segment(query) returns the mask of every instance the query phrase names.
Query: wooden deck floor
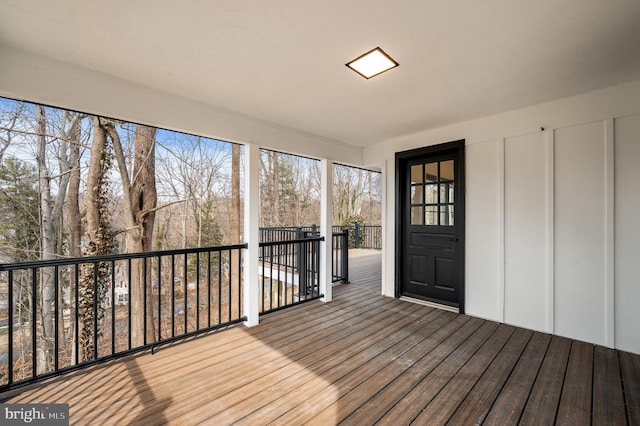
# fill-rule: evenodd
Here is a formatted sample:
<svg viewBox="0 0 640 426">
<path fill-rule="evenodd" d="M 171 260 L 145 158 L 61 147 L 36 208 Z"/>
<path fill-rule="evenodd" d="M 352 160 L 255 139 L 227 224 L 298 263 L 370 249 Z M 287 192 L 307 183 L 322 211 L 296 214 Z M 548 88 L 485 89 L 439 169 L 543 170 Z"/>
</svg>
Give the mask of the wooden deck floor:
<svg viewBox="0 0 640 426">
<path fill-rule="evenodd" d="M 335 299 L 332 303 L 312 302 L 262 317 L 260 325 L 251 329 L 239 326 L 163 348 L 152 355 L 148 353 L 115 361 L 0 396 L 6 402 L 70 403 L 71 424 L 282 424 L 347 424 L 351 425 L 386 424 L 592 424 L 640 424 L 640 356 L 639 356 L 383 297 L 359 281 L 357 269 L 352 267 L 352 284 L 334 286 Z M 370 266 L 363 274 L 371 274 Z"/>
</svg>

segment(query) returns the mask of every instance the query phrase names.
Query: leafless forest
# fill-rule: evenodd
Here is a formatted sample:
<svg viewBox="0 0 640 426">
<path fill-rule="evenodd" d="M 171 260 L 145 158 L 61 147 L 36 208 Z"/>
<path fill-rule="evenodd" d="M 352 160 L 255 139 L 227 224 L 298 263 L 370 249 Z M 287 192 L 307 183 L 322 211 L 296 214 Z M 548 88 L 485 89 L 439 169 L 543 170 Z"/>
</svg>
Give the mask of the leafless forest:
<svg viewBox="0 0 640 426">
<path fill-rule="evenodd" d="M 241 145 L 73 111 L 0 98 L 0 263 L 7 263 L 226 245 L 243 242 L 243 158 Z M 125 326 L 118 322 L 124 308 L 109 310 L 108 285 L 96 287 L 95 282 L 108 282 L 109 267 L 90 270 L 79 269 L 77 285 L 64 273 L 50 268 L 41 268 L 36 279 L 13 279 L 13 301 L 8 300 L 8 276 L 0 272 L 0 322 L 16 321 L 14 350 L 24 351 L 15 355 L 27 367 L 31 356 L 38 356 L 38 373 L 51 371 L 53 362 L 53 335 L 63 333 L 59 354 L 65 359 L 89 360 L 96 347 L 98 352 L 106 350 L 113 332 Z M 262 149 L 260 157 L 260 227 L 313 225 L 319 223 L 320 161 Z M 334 169 L 334 224 L 379 224 L 381 192 L 380 173 L 337 165 Z M 154 278 L 143 271 L 142 262 L 133 262 L 130 270 L 130 314 L 132 346 L 158 338 L 154 326 L 143 328 L 143 322 L 166 328 L 153 314 L 162 310 L 149 301 L 158 300 L 157 290 L 148 281 Z M 37 311 L 37 350 L 32 350 L 26 342 L 32 339 L 24 326 L 34 315 Z M 176 283 L 174 290 L 186 308 L 189 290 Z M 183 308 L 181 326 L 186 330 L 197 321 Z M 0 326 L 0 355 L 6 356 L 6 334 Z M 195 280 L 193 268 L 183 264 L 185 282 Z M 217 284 L 220 288 L 240 279 L 232 274 Z M 56 306 L 63 329 L 54 330 Z M 89 325 L 98 320 L 100 324 L 97 337 Z M 239 294 L 226 298 L 225 313 L 232 297 L 240 298 Z M 7 318 L 11 302 L 14 319 Z M 73 354 L 75 341 L 81 354 Z M 229 263 L 238 263 L 229 252 Z M 78 317 L 78 324 L 70 324 L 73 317 Z M 145 292 L 147 304 L 152 309 L 144 309 Z M 13 366 L 16 371 L 22 368 L 19 363 Z M 70 302 L 78 298 L 77 307 Z"/>
</svg>

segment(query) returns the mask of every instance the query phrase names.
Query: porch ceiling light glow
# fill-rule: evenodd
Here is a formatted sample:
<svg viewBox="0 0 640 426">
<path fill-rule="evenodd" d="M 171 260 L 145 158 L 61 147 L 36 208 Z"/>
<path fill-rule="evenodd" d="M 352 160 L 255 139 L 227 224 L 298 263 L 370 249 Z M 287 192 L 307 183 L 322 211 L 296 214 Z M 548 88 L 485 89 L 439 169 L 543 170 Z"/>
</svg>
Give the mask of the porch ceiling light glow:
<svg viewBox="0 0 640 426">
<path fill-rule="evenodd" d="M 350 68 L 368 80 L 373 77 L 398 66 L 399 64 L 387 54 L 378 46 L 370 51 L 351 61 L 345 65 Z"/>
</svg>

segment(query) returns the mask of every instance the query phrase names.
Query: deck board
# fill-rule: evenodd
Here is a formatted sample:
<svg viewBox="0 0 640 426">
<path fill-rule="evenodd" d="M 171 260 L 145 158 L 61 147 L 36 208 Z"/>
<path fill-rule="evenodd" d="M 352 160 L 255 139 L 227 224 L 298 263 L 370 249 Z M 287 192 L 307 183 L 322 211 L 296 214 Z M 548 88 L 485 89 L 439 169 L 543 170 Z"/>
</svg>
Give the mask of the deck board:
<svg viewBox="0 0 640 426">
<path fill-rule="evenodd" d="M 521 329 L 516 329 L 507 342 L 494 359 L 489 367 L 485 371 L 455 412 L 447 422 L 447 424 L 457 425 L 458 424 L 479 424 L 483 422 L 490 409 L 503 387 L 516 363 L 531 337 L 532 331 Z"/>
<path fill-rule="evenodd" d="M 564 382 L 563 389 L 558 414 L 556 420 L 557 424 L 564 425 L 570 425 L 587 424 L 591 423 L 592 395 L 593 359 L 594 346 L 584 342 L 574 341 L 572 345 Z"/>
<path fill-rule="evenodd" d="M 203 424 L 346 424 L 506 424 L 640 424 L 640 356 L 406 302 L 380 296 L 380 253 L 360 251 L 351 259 L 350 284 L 336 284 L 332 303 L 313 301 L 261 317 L 260 325 L 249 329 L 239 325 L 162 347 L 153 354 L 147 352 L 105 363 L 1 394 L 0 401 L 12 403 L 70 403 L 71 424 L 165 424 L 180 425 Z"/>
<path fill-rule="evenodd" d="M 614 425 L 626 423 L 626 416 L 617 351 L 601 347 L 596 347 L 594 352 L 593 405 L 593 413 L 592 420 L 593 424 L 609 424 Z"/>
<path fill-rule="evenodd" d="M 640 425 L 640 356 L 620 351 L 618 353 L 620 364 L 625 399 L 627 410 L 627 418 L 630 425 Z"/>
<path fill-rule="evenodd" d="M 563 385 L 565 372 L 571 347 L 571 341 L 565 338 L 553 336 L 546 353 L 520 420 L 520 424 L 525 425 L 547 425 L 554 424 L 556 417 Z"/>
<path fill-rule="evenodd" d="M 415 419 L 449 381 L 465 364 L 476 352 L 480 347 L 496 330 L 498 324 L 490 322 L 485 322 L 447 356 L 439 365 L 426 375 L 421 378 L 420 382 L 386 413 L 381 420 L 380 424 L 394 425 L 399 424 L 407 424 Z"/>
<path fill-rule="evenodd" d="M 536 377 L 551 339 L 550 335 L 534 333 L 526 348 L 522 354 L 515 368 L 511 373 L 500 394 L 494 403 L 483 424 L 496 426 L 508 424 L 517 424 L 519 421 L 526 403 L 528 399 Z"/>
</svg>

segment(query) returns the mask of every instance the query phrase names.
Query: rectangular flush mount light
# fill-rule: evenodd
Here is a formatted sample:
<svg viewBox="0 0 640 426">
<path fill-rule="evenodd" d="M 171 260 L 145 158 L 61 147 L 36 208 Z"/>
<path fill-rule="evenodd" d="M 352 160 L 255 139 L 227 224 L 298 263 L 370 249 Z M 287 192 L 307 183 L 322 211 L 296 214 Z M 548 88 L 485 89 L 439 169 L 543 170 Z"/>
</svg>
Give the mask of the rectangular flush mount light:
<svg viewBox="0 0 640 426">
<path fill-rule="evenodd" d="M 351 61 L 345 65 L 350 68 L 367 79 L 369 79 L 393 68 L 398 66 L 399 64 L 387 54 L 378 46 L 370 51 Z"/>
</svg>

